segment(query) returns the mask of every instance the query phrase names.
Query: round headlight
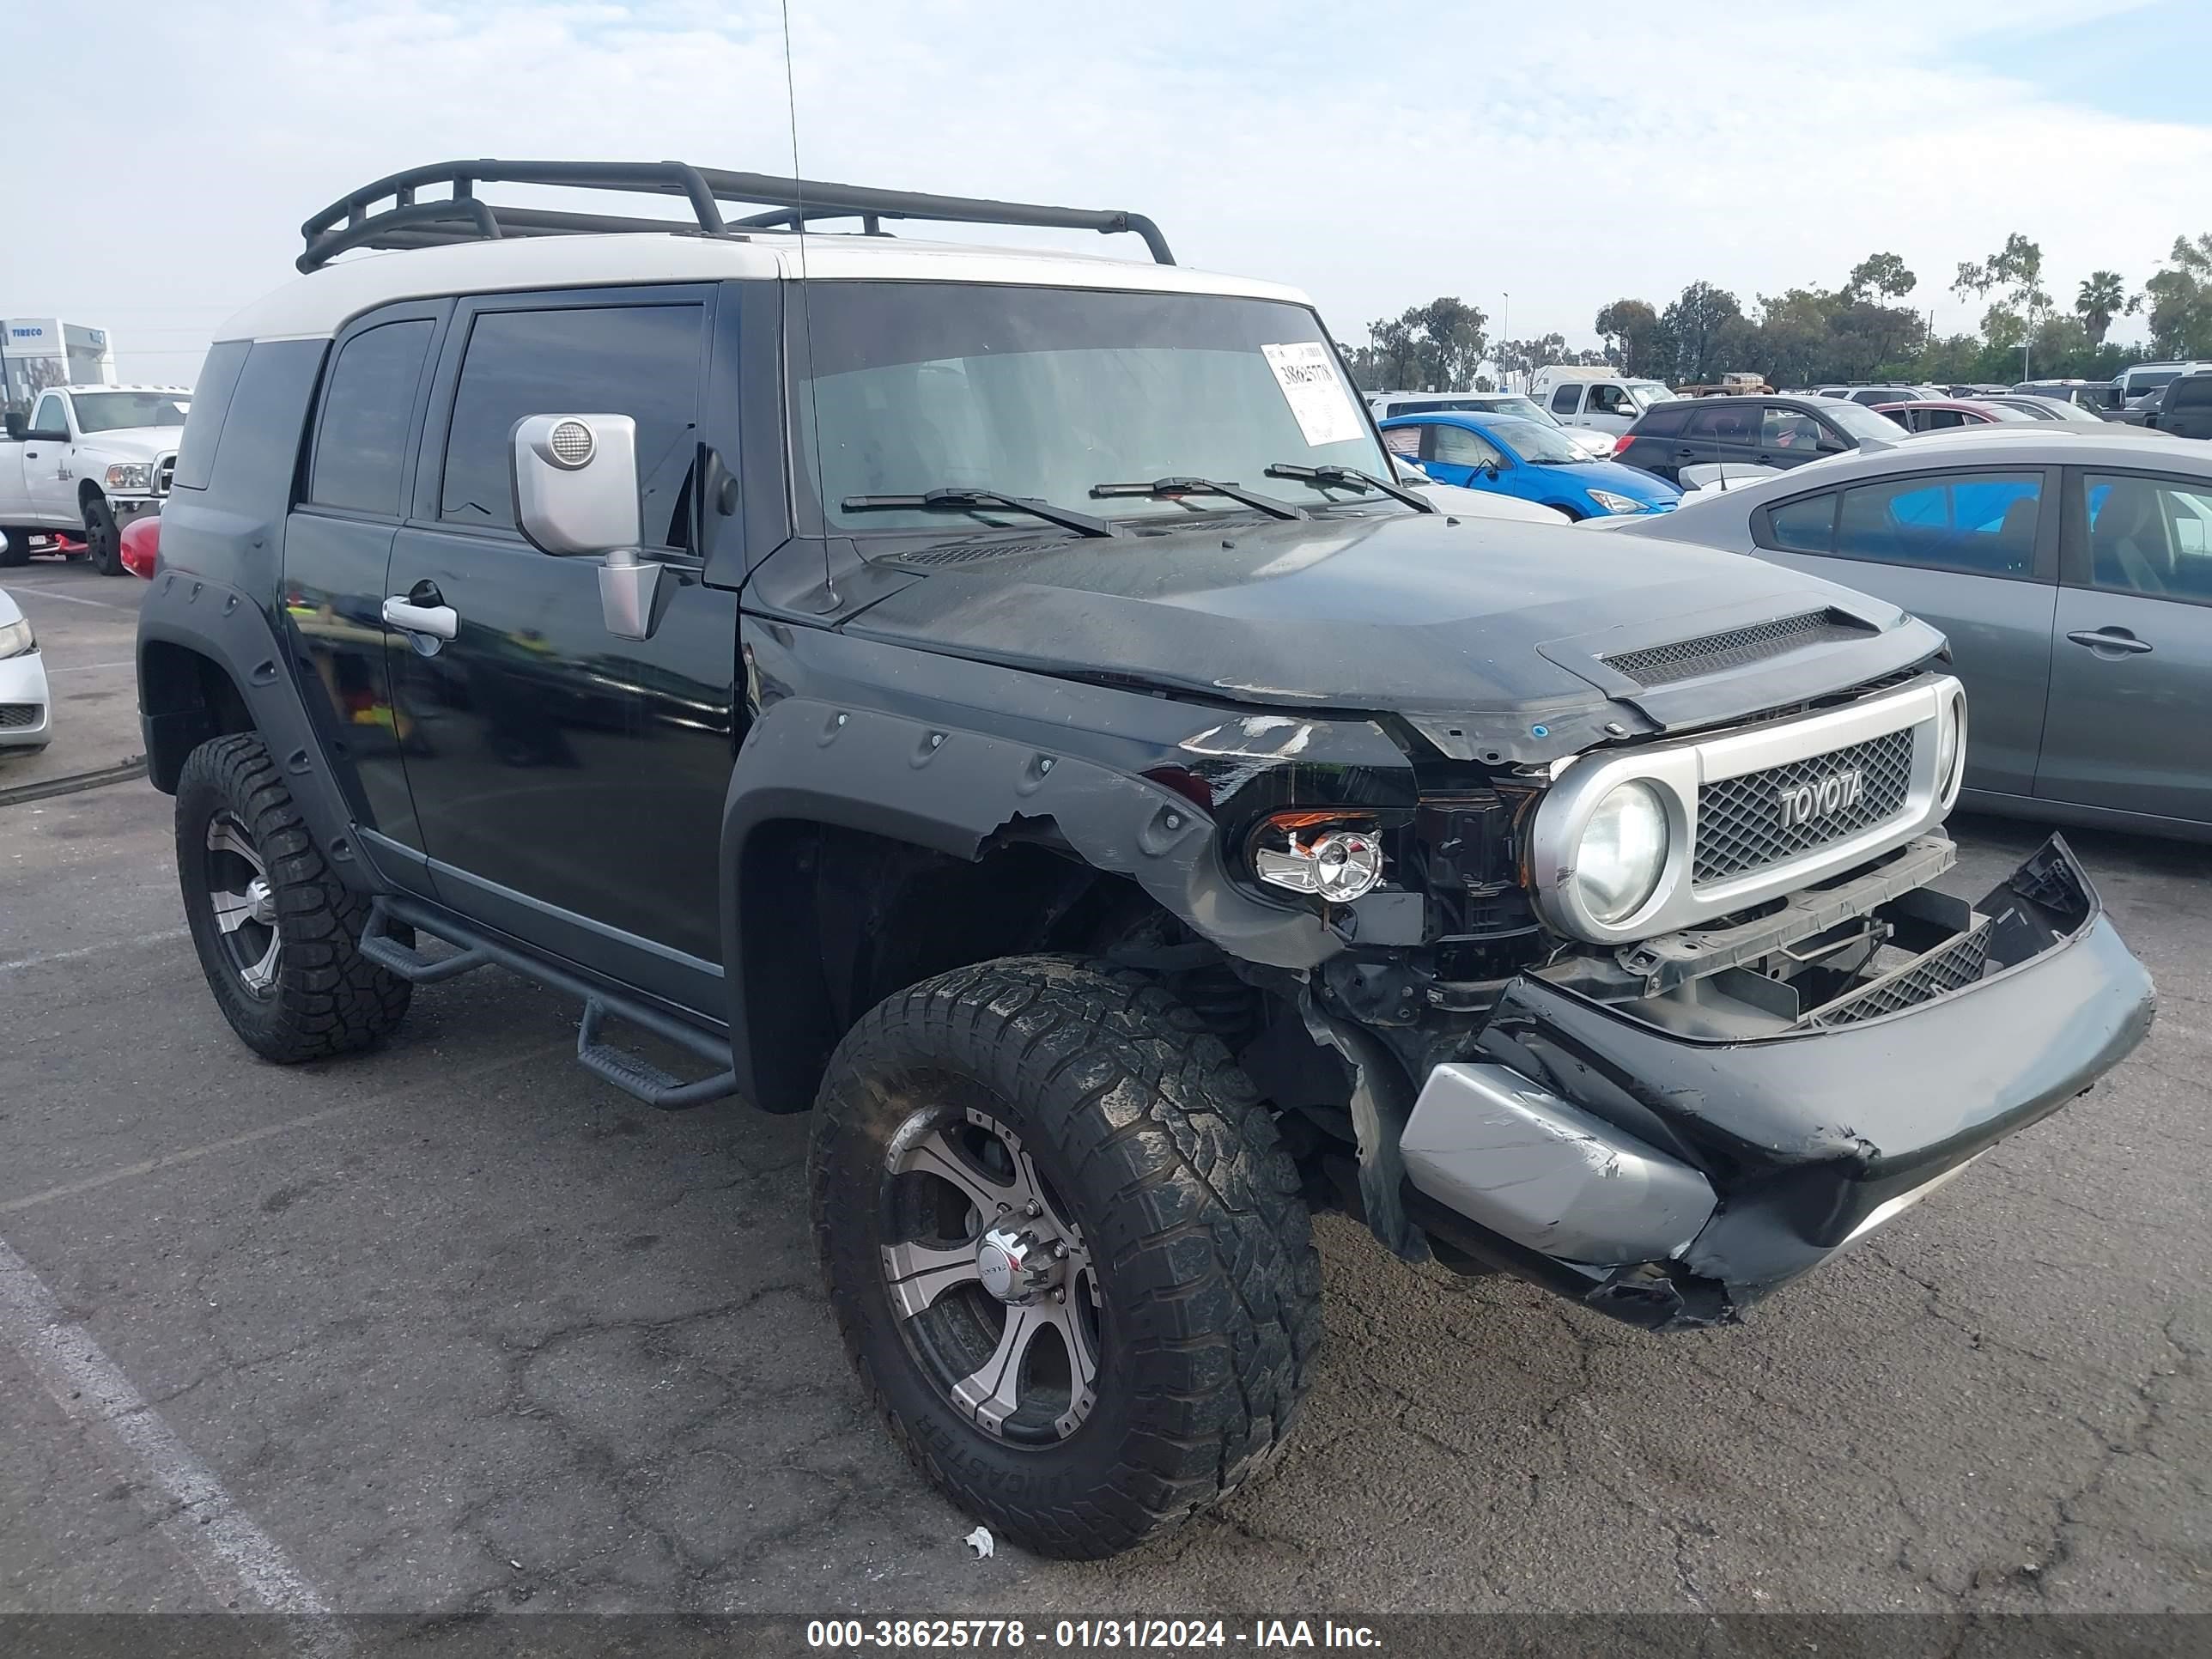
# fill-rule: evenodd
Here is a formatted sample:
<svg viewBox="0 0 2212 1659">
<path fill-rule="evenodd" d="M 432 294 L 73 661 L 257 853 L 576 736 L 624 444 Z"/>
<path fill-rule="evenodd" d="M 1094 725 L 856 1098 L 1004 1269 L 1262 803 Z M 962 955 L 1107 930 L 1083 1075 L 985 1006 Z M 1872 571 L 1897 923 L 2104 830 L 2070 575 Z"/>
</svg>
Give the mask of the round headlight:
<svg viewBox="0 0 2212 1659">
<path fill-rule="evenodd" d="M 1966 708 L 1964 696 L 1954 696 L 1946 702 L 1938 724 L 1936 776 L 1938 799 L 1949 799 L 1959 782 L 1961 760 L 1966 735 Z"/>
<path fill-rule="evenodd" d="M 1610 927 L 1632 915 L 1650 899 L 1664 873 L 1668 849 L 1668 815 L 1662 800 L 1649 784 L 1631 781 L 1617 786 L 1601 799 L 1583 831 L 1574 861 L 1573 878 L 1585 908 L 1595 921 Z"/>
</svg>

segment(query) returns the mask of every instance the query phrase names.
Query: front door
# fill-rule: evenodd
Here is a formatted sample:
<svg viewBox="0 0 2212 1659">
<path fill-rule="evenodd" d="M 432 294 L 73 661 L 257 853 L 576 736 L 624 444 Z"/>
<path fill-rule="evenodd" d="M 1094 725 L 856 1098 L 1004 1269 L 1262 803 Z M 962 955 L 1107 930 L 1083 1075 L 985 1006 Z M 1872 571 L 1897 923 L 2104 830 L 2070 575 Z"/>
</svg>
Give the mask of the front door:
<svg viewBox="0 0 2212 1659">
<path fill-rule="evenodd" d="M 74 441 L 64 434 L 59 441 L 49 437 L 25 442 L 22 452 L 26 484 L 33 512 L 39 521 L 48 527 L 81 524 L 73 462 Z M 48 392 L 34 404 L 29 430 L 67 434 L 70 428 L 66 398 L 60 392 Z"/>
<path fill-rule="evenodd" d="M 1516 494 L 1498 480 L 1512 463 L 1482 434 L 1467 428 L 1448 422 L 1431 422 L 1421 427 L 1420 458 L 1424 471 L 1442 483 Z"/>
<path fill-rule="evenodd" d="M 2142 474 L 2087 472 L 2069 490 L 2064 580 L 2058 599 L 2051 700 L 2035 793 L 2045 799 L 2199 822 L 2212 822 L 2212 723 L 2204 717 L 2212 693 L 2212 490 L 2199 482 Z"/>
<path fill-rule="evenodd" d="M 412 735 L 404 750 L 407 780 L 433 884 L 445 902 L 531 943 L 697 1009 L 719 1009 L 719 833 L 732 755 L 738 595 L 705 585 L 695 542 L 690 474 L 703 435 L 735 454 L 735 387 L 713 384 L 709 347 L 726 302 L 715 289 L 665 289 L 466 300 L 457 308 L 437 371 L 411 517 L 394 538 L 386 596 L 453 615 L 450 641 L 416 635 L 392 655 L 395 702 Z M 509 450 L 511 430 L 526 415 L 625 414 L 635 421 L 645 557 L 664 566 L 665 610 L 650 640 L 618 639 L 605 625 L 595 560 L 539 553 L 515 529 Z"/>
</svg>

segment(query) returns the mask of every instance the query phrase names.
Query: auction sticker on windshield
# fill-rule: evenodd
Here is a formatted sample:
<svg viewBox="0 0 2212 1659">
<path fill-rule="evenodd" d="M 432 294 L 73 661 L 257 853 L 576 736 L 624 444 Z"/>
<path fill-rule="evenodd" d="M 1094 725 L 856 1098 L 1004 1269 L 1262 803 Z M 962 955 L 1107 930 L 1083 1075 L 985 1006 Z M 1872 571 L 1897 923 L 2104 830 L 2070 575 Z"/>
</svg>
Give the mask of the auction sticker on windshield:
<svg viewBox="0 0 2212 1659">
<path fill-rule="evenodd" d="M 1320 341 L 1261 345 L 1262 350 L 1308 444 L 1316 447 L 1358 440 L 1364 434 L 1363 423 L 1343 385 L 1328 346 Z"/>
</svg>

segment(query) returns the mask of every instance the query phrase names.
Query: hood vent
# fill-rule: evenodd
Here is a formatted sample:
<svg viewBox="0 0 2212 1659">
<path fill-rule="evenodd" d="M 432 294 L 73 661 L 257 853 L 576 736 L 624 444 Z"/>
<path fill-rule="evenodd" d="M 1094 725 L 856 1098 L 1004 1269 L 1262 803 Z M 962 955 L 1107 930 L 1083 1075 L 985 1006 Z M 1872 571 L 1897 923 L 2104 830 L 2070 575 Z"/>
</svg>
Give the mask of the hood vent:
<svg viewBox="0 0 2212 1659">
<path fill-rule="evenodd" d="M 964 544 L 895 555 L 887 562 L 907 567 L 937 568 L 1008 556 L 1063 550 L 1070 544 L 1064 538 L 1054 541 Z"/>
<path fill-rule="evenodd" d="M 1860 639 L 1879 631 L 1843 612 L 1826 609 L 1662 646 L 1648 647 L 1600 657 L 1605 665 L 1649 689 L 1732 670 L 1807 647 Z"/>
</svg>

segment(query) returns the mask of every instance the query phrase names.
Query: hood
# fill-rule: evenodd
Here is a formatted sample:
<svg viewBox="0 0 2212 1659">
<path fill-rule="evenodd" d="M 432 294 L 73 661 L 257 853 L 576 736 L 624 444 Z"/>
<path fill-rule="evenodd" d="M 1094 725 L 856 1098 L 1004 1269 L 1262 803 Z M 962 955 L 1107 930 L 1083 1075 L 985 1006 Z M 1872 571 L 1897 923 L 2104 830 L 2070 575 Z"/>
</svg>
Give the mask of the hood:
<svg viewBox="0 0 2212 1659">
<path fill-rule="evenodd" d="M 1549 759 L 1600 741 L 1609 721 L 1643 734 L 1735 717 L 1855 684 L 1934 653 L 1942 637 L 1889 605 L 1770 563 L 1686 544 L 1583 534 L 1571 526 L 1376 513 L 1264 525 L 1218 520 L 1208 530 L 1026 544 L 997 554 L 984 544 L 909 581 L 846 623 L 853 634 L 1047 673 L 1121 681 L 1224 702 L 1397 713 L 1447 749 L 1484 759 Z M 1598 658 L 1826 608 L 1843 611 L 1863 626 L 1863 635 L 1785 658 L 1789 671 L 1745 672 L 1645 693 Z"/>
<path fill-rule="evenodd" d="M 1601 489 L 1655 506 L 1674 503 L 1682 494 L 1674 485 L 1638 467 L 1607 459 L 1592 459 L 1545 467 L 1539 471 L 1553 474 L 1583 489 Z"/>
<path fill-rule="evenodd" d="M 176 451 L 185 428 L 180 425 L 118 428 L 87 434 L 79 441 L 79 447 L 122 458 L 149 460 Z"/>
<path fill-rule="evenodd" d="M 1556 507 L 1490 490 L 1479 490 L 1426 479 L 1425 475 L 1421 482 L 1407 486 L 1427 498 L 1447 514 L 1533 523 L 1559 524 L 1571 522 L 1567 515 Z"/>
</svg>

